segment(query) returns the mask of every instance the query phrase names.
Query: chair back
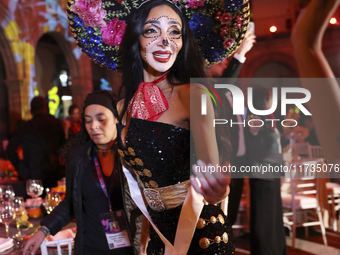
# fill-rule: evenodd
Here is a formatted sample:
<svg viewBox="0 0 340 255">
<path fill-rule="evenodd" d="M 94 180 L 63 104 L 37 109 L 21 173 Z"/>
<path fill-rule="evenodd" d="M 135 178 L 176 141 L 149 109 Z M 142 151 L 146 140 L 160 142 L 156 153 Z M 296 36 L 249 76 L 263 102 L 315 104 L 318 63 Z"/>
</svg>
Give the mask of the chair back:
<svg viewBox="0 0 340 255">
<path fill-rule="evenodd" d="M 309 145 L 308 147 L 309 153 L 308 152 L 309 158 L 314 159 L 321 158 L 325 158 L 325 155 L 322 147 L 320 146 Z"/>
<path fill-rule="evenodd" d="M 284 211 L 283 215 L 284 219 L 284 225 L 289 228 L 289 229 L 292 234 L 292 246 L 293 250 L 295 247 L 296 227 L 305 227 L 306 234 L 307 236 L 309 226 L 320 226 L 324 244 L 327 245 L 327 241 L 321 213 L 319 199 L 323 197 L 322 193 L 322 183 L 320 179 L 321 175 L 317 170 L 317 165 L 320 160 L 313 160 L 306 162 L 292 163 L 288 166 L 290 170 L 288 174 L 290 178 L 291 194 L 282 196 L 283 206 Z M 313 210 L 311 209 L 315 209 L 315 213 L 311 214 Z"/>
<path fill-rule="evenodd" d="M 308 146 L 309 148 L 309 143 L 305 142 L 307 143 L 294 143 L 293 148 L 293 152 L 298 155 L 308 155 L 309 153 Z"/>
<path fill-rule="evenodd" d="M 291 186 L 291 193 L 293 197 L 296 195 L 313 195 L 318 196 L 318 178 L 316 178 L 316 174 L 315 167 L 317 163 L 317 161 L 309 161 L 307 162 L 293 164 L 292 168 L 290 169 L 295 169 L 289 172 L 290 176 Z"/>
<path fill-rule="evenodd" d="M 68 239 L 64 239 L 52 241 L 48 241 L 44 240 L 40 247 L 41 249 L 41 254 L 44 255 L 48 255 L 48 252 L 47 247 L 48 247 L 52 246 L 57 248 L 58 255 L 63 255 L 61 247 L 62 246 L 68 247 L 68 255 L 71 255 L 72 253 L 72 245 L 74 238 L 66 238 Z"/>
</svg>

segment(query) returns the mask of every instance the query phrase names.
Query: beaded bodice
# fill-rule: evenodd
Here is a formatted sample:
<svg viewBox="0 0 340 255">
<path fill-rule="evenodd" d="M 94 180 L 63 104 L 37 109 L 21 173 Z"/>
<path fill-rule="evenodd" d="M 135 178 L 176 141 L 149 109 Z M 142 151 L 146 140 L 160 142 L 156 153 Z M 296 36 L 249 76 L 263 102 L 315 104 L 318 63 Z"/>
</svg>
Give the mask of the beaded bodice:
<svg viewBox="0 0 340 255">
<path fill-rule="evenodd" d="M 143 183 L 146 188 L 154 188 L 172 185 L 188 180 L 190 173 L 190 131 L 170 124 L 145 120 L 141 119 L 131 118 L 126 137 L 125 147 L 121 140 L 120 131 L 118 136 L 119 152 L 126 163 L 134 168 L 135 172 Z M 122 126 L 117 126 L 119 131 L 122 129 Z"/>
<path fill-rule="evenodd" d="M 119 152 L 127 164 L 133 167 L 134 171 L 139 177 L 145 187 L 144 192 L 148 188 L 158 188 L 162 194 L 163 187 L 185 182 L 189 179 L 190 171 L 190 148 L 191 134 L 189 130 L 164 123 L 132 118 L 131 117 L 126 136 L 126 144 L 124 146 L 121 140 L 121 131 L 123 126 L 118 125 L 119 134 L 118 139 Z M 234 249 L 232 240 L 231 228 L 226 217 L 220 208 L 210 204 L 203 207 L 200 218 L 205 219 L 210 222 L 213 216 L 220 220 L 213 223 L 207 224 L 202 227 L 196 229 L 187 254 L 204 255 L 211 254 L 222 255 L 228 255 L 233 254 Z M 173 244 L 177 230 L 177 226 L 180 215 L 182 209 L 182 205 L 161 211 L 152 210 L 149 202 L 148 211 L 154 223 L 163 235 Z M 158 255 L 164 255 L 164 245 L 155 230 L 150 226 L 149 232 L 150 238 L 147 250 L 147 254 Z M 216 238 L 223 238 L 229 237 L 229 241 L 223 241 L 215 242 Z"/>
</svg>

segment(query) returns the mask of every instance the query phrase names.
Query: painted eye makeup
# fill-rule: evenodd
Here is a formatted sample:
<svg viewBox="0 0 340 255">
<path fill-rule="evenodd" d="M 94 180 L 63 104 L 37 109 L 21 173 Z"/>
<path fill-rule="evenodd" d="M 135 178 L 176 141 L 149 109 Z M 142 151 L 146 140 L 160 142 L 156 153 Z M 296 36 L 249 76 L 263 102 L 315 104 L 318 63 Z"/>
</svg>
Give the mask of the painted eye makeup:
<svg viewBox="0 0 340 255">
<path fill-rule="evenodd" d="M 167 34 L 170 39 L 180 39 L 181 37 L 181 31 L 177 26 L 173 26 L 169 28 L 167 32 Z"/>
<path fill-rule="evenodd" d="M 142 33 L 142 36 L 146 38 L 153 38 L 157 37 L 161 35 L 161 29 L 158 27 L 154 25 L 152 25 L 150 26 L 149 24 L 145 26 Z"/>
</svg>

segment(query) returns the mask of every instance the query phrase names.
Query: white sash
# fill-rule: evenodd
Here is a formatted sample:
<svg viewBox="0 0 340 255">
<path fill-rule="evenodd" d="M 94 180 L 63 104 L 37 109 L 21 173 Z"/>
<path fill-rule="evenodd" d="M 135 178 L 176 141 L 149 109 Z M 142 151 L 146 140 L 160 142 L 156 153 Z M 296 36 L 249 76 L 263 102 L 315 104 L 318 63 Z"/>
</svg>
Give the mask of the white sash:
<svg viewBox="0 0 340 255">
<path fill-rule="evenodd" d="M 142 195 L 137 182 L 132 176 L 130 172 L 123 166 L 123 170 L 128 182 L 129 187 L 132 198 L 144 215 L 149 221 L 165 245 L 165 255 L 186 255 L 190 245 L 196 226 L 198 219 L 203 207 L 203 196 L 195 192 L 195 191 L 191 185 L 189 189 L 182 207 L 176 232 L 175 238 L 174 245 L 169 242 L 154 224 L 150 216 L 144 203 Z"/>
</svg>

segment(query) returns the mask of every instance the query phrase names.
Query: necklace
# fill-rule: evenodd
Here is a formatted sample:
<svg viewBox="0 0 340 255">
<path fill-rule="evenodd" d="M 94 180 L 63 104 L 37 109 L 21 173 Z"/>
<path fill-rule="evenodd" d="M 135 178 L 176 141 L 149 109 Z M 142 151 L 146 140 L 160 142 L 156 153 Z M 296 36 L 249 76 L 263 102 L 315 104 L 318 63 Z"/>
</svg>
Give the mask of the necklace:
<svg viewBox="0 0 340 255">
<path fill-rule="evenodd" d="M 110 153 L 108 152 L 112 149 L 111 148 L 107 149 L 103 149 L 97 148 L 98 152 L 101 152 L 101 154 L 104 158 L 105 157 Z"/>
</svg>

